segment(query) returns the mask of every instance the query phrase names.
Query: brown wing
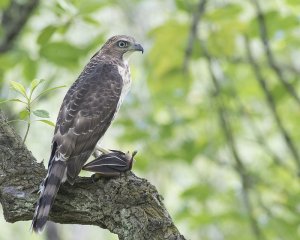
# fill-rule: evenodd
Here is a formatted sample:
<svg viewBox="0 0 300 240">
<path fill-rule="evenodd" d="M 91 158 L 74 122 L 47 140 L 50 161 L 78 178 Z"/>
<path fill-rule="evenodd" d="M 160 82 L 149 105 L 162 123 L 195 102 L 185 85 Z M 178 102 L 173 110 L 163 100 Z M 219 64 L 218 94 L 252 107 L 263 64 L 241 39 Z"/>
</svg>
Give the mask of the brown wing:
<svg viewBox="0 0 300 240">
<path fill-rule="evenodd" d="M 91 66 L 88 65 L 78 79 L 69 90 L 66 95 L 60 110 L 53 139 L 52 159 L 54 159 L 54 155 L 67 161 L 67 169 L 68 181 L 72 184 L 80 171 L 83 165 L 92 153 L 97 142 L 104 134 L 111 123 L 116 112 L 123 85 L 122 78 L 119 73 L 116 65 L 101 63 L 94 65 L 90 63 Z"/>
</svg>

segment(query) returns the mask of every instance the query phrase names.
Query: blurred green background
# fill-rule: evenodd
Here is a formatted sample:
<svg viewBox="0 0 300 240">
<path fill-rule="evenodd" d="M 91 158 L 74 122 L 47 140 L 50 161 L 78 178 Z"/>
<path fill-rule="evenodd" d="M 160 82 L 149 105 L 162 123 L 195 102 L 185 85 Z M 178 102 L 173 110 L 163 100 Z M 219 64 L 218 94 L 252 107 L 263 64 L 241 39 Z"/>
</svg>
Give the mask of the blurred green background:
<svg viewBox="0 0 300 240">
<path fill-rule="evenodd" d="M 299 82 L 300 64 L 300 2 L 296 0 L 189 0 L 84 0 L 39 1 L 14 42 L 4 42 L 8 30 L 14 22 L 2 21 L 0 32 L 0 100 L 14 98 L 17 94 L 10 88 L 9 81 L 17 81 L 28 87 L 33 79 L 44 79 L 38 90 L 61 85 L 68 86 L 52 92 L 42 98 L 34 105 L 34 109 L 46 109 L 50 114 L 50 120 L 55 122 L 58 111 L 64 95 L 90 58 L 101 46 L 108 37 L 118 34 L 127 34 L 135 37 L 144 47 L 145 55 L 135 54 L 131 57 L 132 88 L 123 105 L 116 120 L 103 139 L 102 146 L 113 149 L 138 150 L 134 171 L 138 176 L 146 178 L 156 186 L 165 199 L 165 204 L 181 233 L 188 239 L 241 239 L 245 240 L 276 239 L 300 239 L 300 188 L 299 184 L 300 164 L 299 148 L 300 132 L 300 86 Z M 30 222 L 6 223 L 0 211 L 0 239 L 52 239 L 46 233 L 54 234 L 58 232 L 56 239 L 117 239 L 117 236 L 97 227 L 55 224 L 41 235 L 30 234 Z M 54 127 L 35 121 L 39 117 L 32 117 L 32 123 L 26 144 L 39 161 L 48 161 Z M 24 106 L 14 101 L 0 105 L 9 120 L 21 119 Z M 28 4 L 35 1 L 0 0 L 1 17 L 14 4 Z M 12 124 L 23 138 L 26 130 L 26 123 L 15 120 Z"/>
</svg>

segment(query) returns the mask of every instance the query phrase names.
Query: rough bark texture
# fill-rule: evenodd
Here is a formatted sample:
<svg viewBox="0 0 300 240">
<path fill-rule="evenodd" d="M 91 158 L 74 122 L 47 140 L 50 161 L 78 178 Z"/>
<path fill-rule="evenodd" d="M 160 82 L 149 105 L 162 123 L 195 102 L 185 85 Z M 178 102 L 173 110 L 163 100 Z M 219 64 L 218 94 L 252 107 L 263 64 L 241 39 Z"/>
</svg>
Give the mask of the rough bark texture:
<svg viewBox="0 0 300 240">
<path fill-rule="evenodd" d="M 50 220 L 59 223 L 68 223 L 92 225 L 96 225 L 109 230 L 113 233 L 117 234 L 121 240 L 166 239 L 185 239 L 179 232 L 174 224 L 163 203 L 161 197 L 154 186 L 150 184 L 147 180 L 139 178 L 132 173 L 129 172 L 120 177 L 109 179 L 101 179 L 95 183 L 89 178 L 78 178 L 74 185 L 64 184 L 59 191 L 50 215 Z M 46 172 L 42 163 L 37 163 L 35 159 L 23 144 L 20 138 L 15 132 L 5 121 L 0 111 L 0 199 L 6 221 L 13 223 L 17 221 L 31 220 L 34 212 L 35 203 L 38 197 L 37 189 Z"/>
</svg>

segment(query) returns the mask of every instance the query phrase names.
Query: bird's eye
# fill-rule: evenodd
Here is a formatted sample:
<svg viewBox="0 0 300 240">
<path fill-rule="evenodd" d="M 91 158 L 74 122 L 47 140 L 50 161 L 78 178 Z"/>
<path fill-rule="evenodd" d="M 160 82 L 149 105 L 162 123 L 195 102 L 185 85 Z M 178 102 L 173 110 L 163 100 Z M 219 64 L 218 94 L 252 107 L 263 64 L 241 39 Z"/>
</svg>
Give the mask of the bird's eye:
<svg viewBox="0 0 300 240">
<path fill-rule="evenodd" d="M 120 41 L 119 40 L 118 45 L 120 48 L 124 48 L 127 47 L 128 43 L 125 41 Z"/>
</svg>

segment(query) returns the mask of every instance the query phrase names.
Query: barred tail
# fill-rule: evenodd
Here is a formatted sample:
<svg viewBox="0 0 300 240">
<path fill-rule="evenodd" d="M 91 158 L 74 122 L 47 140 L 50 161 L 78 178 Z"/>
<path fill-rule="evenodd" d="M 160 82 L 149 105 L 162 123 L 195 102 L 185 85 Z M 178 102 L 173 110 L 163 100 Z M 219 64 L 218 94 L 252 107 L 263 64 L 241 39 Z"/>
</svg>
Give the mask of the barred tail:
<svg viewBox="0 0 300 240">
<path fill-rule="evenodd" d="M 54 160 L 54 158 L 48 170 L 48 173 L 41 186 L 39 199 L 37 203 L 35 213 L 33 218 L 31 227 L 33 231 L 37 232 L 41 232 L 45 226 L 48 218 L 49 213 L 54 201 L 65 174 L 66 166 L 65 162 L 60 160 Z"/>
</svg>

